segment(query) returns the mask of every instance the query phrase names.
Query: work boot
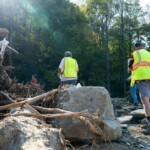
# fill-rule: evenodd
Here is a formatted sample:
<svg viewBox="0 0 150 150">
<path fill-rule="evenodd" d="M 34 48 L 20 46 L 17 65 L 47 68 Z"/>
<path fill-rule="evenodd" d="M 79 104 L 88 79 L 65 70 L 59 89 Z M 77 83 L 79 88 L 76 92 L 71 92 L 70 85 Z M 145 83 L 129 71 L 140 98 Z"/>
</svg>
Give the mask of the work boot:
<svg viewBox="0 0 150 150">
<path fill-rule="evenodd" d="M 147 118 L 145 118 L 141 120 L 141 124 L 143 125 L 147 124 Z"/>
<path fill-rule="evenodd" d="M 136 103 L 132 104 L 136 107 L 138 106 L 138 103 Z"/>
<path fill-rule="evenodd" d="M 139 103 L 137 107 L 137 109 L 142 109 L 143 107 L 144 106 Z"/>
<path fill-rule="evenodd" d="M 146 118 L 144 118 L 141 122 L 142 125 L 141 126 L 142 129 L 147 129 L 148 126 L 150 126 L 150 121 Z"/>
<path fill-rule="evenodd" d="M 147 129 L 148 125 L 149 124 L 142 124 L 140 127 L 143 129 Z"/>
<path fill-rule="evenodd" d="M 150 126 L 148 124 L 147 128 L 142 130 L 141 132 L 145 135 L 150 135 Z"/>
<path fill-rule="evenodd" d="M 136 104 L 133 104 L 134 109 L 142 109 L 143 107 L 144 106 L 139 103 L 134 103 Z"/>
</svg>

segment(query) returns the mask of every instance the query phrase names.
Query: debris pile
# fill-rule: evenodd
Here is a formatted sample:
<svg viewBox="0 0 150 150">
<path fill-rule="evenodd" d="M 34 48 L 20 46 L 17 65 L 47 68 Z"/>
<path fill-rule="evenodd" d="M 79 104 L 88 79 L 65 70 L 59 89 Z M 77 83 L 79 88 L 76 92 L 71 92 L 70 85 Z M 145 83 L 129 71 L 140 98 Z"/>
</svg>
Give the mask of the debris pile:
<svg viewBox="0 0 150 150">
<path fill-rule="evenodd" d="M 31 84 L 27 83 L 27 84 L 18 83 L 14 83 L 8 90 L 8 93 L 12 99 L 14 99 L 18 101 L 25 100 L 27 98 L 33 97 L 39 95 L 40 95 L 45 92 L 43 89 L 43 87 L 39 84 Z"/>
<path fill-rule="evenodd" d="M 41 120 L 43 125 L 47 123 L 46 121 L 47 119 L 60 118 L 67 118 L 65 117 L 75 118 L 80 121 L 82 122 L 83 126 L 84 126 L 89 129 L 89 133 L 90 131 L 96 138 L 99 137 L 99 139 L 105 139 L 105 135 L 102 128 L 104 123 L 102 119 L 97 115 L 99 114 L 91 114 L 87 111 L 89 110 L 84 110 L 77 112 L 68 111 L 58 108 L 54 108 L 56 94 L 60 92 L 60 89 L 56 89 L 46 92 L 43 90 L 41 85 L 35 84 L 26 84 L 26 85 L 19 83 L 14 83 L 8 90 L 4 90 L 0 92 L 0 100 L 2 101 L 6 101 L 9 103 L 5 104 L 1 104 L 0 108 L 1 116 L 3 116 L 2 120 L 1 121 L 2 124 L 11 118 L 15 118 L 17 119 L 19 117 L 24 118 L 25 122 L 29 122 L 31 121 L 27 121 L 29 116 L 31 120 L 38 119 L 37 123 L 41 124 Z M 70 146 L 68 147 L 72 147 L 71 144 L 67 144 L 68 143 L 69 143 L 67 140 L 62 143 L 65 143 Z M 4 126 L 0 126 L 0 130 L 3 131 Z M 15 145 L 14 141 L 11 145 Z M 4 148 L 1 144 L 0 147 Z M 54 127 L 50 126 L 48 127 L 52 128 Z M 30 138 L 32 139 L 32 135 Z M 37 126 L 36 123 L 35 126 Z M 18 130 L 13 131 L 14 132 Z"/>
</svg>

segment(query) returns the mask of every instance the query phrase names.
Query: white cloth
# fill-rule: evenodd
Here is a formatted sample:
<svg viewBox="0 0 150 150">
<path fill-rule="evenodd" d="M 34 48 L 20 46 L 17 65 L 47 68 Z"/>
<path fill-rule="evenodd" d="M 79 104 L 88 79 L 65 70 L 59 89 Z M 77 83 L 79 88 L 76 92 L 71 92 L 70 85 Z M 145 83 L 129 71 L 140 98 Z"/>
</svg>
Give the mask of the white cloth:
<svg viewBox="0 0 150 150">
<path fill-rule="evenodd" d="M 61 81 L 66 81 L 76 79 L 78 78 L 66 78 L 65 79 L 64 74 L 62 74 L 60 77 Z M 64 70 L 64 62 L 65 56 L 61 61 L 59 66 L 59 70 L 60 68 L 63 73 Z M 77 73 L 79 70 L 79 68 L 77 63 L 76 61 Z"/>
<path fill-rule="evenodd" d="M 7 38 L 5 38 L 1 41 L 0 42 L 0 47 L 1 49 L 0 54 L 2 57 L 3 59 L 5 51 L 6 47 L 9 43 L 10 42 L 5 39 Z"/>
</svg>

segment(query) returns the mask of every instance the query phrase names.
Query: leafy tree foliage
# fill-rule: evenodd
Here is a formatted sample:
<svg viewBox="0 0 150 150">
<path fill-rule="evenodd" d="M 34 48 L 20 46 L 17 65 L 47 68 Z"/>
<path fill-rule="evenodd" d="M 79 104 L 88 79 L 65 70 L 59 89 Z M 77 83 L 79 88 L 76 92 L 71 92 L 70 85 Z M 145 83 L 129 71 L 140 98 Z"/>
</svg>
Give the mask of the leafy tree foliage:
<svg viewBox="0 0 150 150">
<path fill-rule="evenodd" d="M 87 0 L 86 5 L 80 7 L 66 0 L 6 0 L 0 3 L 0 27 L 4 27 L 10 29 L 10 34 L 9 39 L 11 46 L 19 51 L 19 55 L 11 53 L 13 59 L 12 64 L 15 68 L 11 74 L 12 77 L 16 76 L 20 82 L 29 82 L 32 74 L 37 74 L 39 82 L 45 85 L 45 89 L 57 88 L 59 84 L 59 79 L 57 76 L 57 71 L 60 61 L 64 56 L 64 52 L 69 50 L 73 53 L 73 57 L 77 59 L 79 66 L 79 82 L 84 81 L 86 85 L 100 86 L 104 86 L 108 89 L 112 96 L 122 96 L 126 94 L 126 82 L 125 80 L 129 74 L 127 72 L 127 58 L 129 58 L 133 48 L 133 36 L 140 30 L 141 34 L 144 33 L 149 39 L 149 24 L 146 23 L 141 26 L 139 21 L 143 13 L 139 5 L 139 1 L 133 0 L 134 1 L 114 0 Z"/>
</svg>

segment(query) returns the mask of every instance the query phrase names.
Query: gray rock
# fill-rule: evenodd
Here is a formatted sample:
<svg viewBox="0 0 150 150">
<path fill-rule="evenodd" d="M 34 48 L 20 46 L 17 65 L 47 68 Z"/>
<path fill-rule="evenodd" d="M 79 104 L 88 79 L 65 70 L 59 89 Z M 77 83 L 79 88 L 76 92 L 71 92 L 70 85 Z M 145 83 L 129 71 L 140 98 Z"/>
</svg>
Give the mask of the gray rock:
<svg viewBox="0 0 150 150">
<path fill-rule="evenodd" d="M 1 121 L 0 124 L 0 149 L 3 150 L 62 150 L 65 148 L 62 146 L 66 145 L 62 142 L 64 142 L 63 136 L 61 135 L 61 131 L 57 129 L 51 128 L 51 126 L 44 124 L 39 120 L 31 117 L 25 117 L 22 116 L 18 117 L 8 117 Z"/>
<path fill-rule="evenodd" d="M 123 129 L 127 129 L 128 127 L 128 125 L 126 124 L 121 124 L 121 126 Z"/>
<path fill-rule="evenodd" d="M 95 113 L 97 109 L 98 110 L 100 111 L 100 118 L 102 118 L 105 124 L 104 129 L 104 131 L 107 137 L 111 140 L 115 140 L 119 137 L 120 137 L 122 133 L 121 126 L 120 122 L 115 118 L 114 113 L 113 107 L 108 91 L 103 87 L 96 87 L 88 86 L 86 87 L 82 87 L 78 88 L 72 87 L 64 90 L 60 92 L 56 95 L 57 104 L 57 108 L 58 108 L 74 112 L 79 112 L 88 109 L 88 112 L 91 114 Z M 74 118 L 63 118 L 61 119 L 57 119 L 57 126 L 58 128 L 62 128 L 62 130 L 64 134 L 69 140 L 74 141 L 90 140 L 93 139 L 93 135 L 85 125 L 78 120 Z"/>
<path fill-rule="evenodd" d="M 133 117 L 132 115 L 127 115 L 129 116 L 124 116 L 116 118 L 122 123 L 127 123 L 131 121 Z"/>
<path fill-rule="evenodd" d="M 135 110 L 131 112 L 130 111 L 130 115 L 134 116 L 132 117 L 137 117 L 144 118 L 145 117 L 145 113 L 144 109 L 139 109 Z"/>
</svg>

